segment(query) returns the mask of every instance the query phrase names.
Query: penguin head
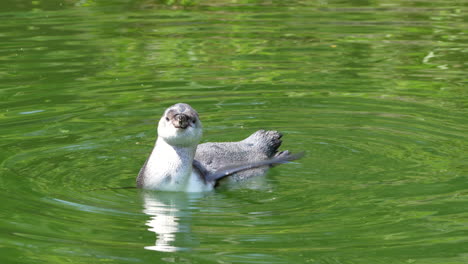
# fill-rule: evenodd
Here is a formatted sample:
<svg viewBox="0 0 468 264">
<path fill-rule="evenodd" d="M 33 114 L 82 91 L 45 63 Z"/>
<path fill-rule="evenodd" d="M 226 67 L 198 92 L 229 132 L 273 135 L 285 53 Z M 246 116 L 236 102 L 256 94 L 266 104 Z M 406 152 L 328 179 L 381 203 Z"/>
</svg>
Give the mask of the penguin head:
<svg viewBox="0 0 468 264">
<path fill-rule="evenodd" d="M 166 109 L 158 124 L 158 136 L 165 140 L 168 144 L 176 146 L 189 146 L 198 145 L 202 136 L 202 124 L 196 111 L 190 105 L 182 103 L 178 103 Z"/>
</svg>

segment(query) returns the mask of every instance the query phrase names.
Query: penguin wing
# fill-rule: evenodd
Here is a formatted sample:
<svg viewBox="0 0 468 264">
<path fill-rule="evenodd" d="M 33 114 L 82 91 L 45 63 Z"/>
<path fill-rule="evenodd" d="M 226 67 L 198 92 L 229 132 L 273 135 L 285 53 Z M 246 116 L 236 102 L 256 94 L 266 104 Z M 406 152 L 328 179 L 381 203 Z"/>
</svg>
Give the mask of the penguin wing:
<svg viewBox="0 0 468 264">
<path fill-rule="evenodd" d="M 237 172 L 259 167 L 263 166 L 287 163 L 293 160 L 299 159 L 304 156 L 304 152 L 293 154 L 285 152 L 280 155 L 274 157 L 270 159 L 256 161 L 236 164 L 233 164 L 220 168 L 214 172 L 210 173 L 205 169 L 203 167 L 200 162 L 194 161 L 193 165 L 204 177 L 205 181 L 215 183 L 223 178 L 231 175 Z"/>
</svg>

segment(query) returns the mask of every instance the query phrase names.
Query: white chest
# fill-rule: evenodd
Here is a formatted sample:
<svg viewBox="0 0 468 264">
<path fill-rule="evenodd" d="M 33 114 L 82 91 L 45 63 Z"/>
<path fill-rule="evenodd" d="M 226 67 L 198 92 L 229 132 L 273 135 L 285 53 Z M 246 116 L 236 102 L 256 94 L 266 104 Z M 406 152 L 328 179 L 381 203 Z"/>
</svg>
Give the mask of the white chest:
<svg viewBox="0 0 468 264">
<path fill-rule="evenodd" d="M 200 175 L 196 172 L 192 170 L 188 171 L 180 171 L 174 174 L 172 171 L 166 172 L 163 170 L 159 170 L 157 166 L 148 166 L 147 177 L 145 179 L 144 188 L 147 189 L 166 191 L 200 192 L 209 191 L 213 190 L 213 186 L 211 184 L 207 184 L 202 180 Z"/>
<path fill-rule="evenodd" d="M 209 191 L 213 189 L 212 184 L 206 184 L 198 173 L 194 171 L 192 166 L 195 149 L 175 149 L 171 146 L 157 142 L 156 146 L 150 156 L 145 169 L 145 177 L 143 187 L 146 189 L 169 191 L 198 192 Z"/>
</svg>

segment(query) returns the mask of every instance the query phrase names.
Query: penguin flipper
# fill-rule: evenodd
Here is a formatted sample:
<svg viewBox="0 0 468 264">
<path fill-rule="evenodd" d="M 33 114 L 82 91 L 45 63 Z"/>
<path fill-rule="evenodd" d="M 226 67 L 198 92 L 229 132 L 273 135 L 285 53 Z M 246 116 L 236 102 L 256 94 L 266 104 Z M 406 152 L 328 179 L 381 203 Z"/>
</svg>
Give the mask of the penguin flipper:
<svg viewBox="0 0 468 264">
<path fill-rule="evenodd" d="M 239 164 L 232 164 L 221 168 L 212 173 L 208 173 L 205 169 L 205 178 L 206 182 L 211 182 L 215 183 L 220 180 L 237 172 L 259 167 L 264 166 L 279 164 L 286 163 L 290 162 L 290 161 L 299 159 L 304 156 L 304 152 L 293 154 L 287 151 L 285 151 L 280 153 L 274 157 L 269 159 L 243 163 Z"/>
</svg>

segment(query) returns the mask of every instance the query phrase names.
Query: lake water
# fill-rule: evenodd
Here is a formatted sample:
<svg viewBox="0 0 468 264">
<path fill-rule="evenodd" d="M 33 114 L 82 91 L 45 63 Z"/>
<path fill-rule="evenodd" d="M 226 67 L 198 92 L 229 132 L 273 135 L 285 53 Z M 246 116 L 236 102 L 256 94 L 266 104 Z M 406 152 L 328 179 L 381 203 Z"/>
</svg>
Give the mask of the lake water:
<svg viewBox="0 0 468 264">
<path fill-rule="evenodd" d="M 314 264 L 355 263 L 406 263 L 457 264 L 468 263 L 468 100 L 467 77 L 468 47 L 466 1 L 412 1 L 408 0 L 354 1 L 142 0 L 46 0 L 28 1 L 2 1 L 0 10 L 0 263 L 310 263 Z M 282 150 L 305 151 L 307 155 L 297 162 L 272 168 L 266 175 L 241 184 L 226 185 L 211 193 L 197 194 L 145 192 L 133 188 L 136 176 L 153 145 L 156 135 L 156 123 L 165 108 L 176 102 L 190 103 L 199 112 L 205 128 L 203 141 L 238 141 L 259 129 L 274 129 L 284 133 Z"/>
</svg>

